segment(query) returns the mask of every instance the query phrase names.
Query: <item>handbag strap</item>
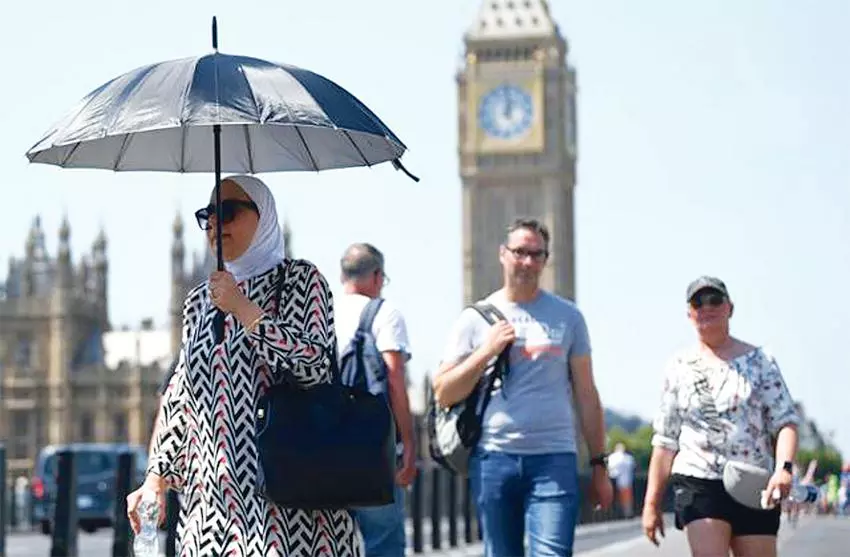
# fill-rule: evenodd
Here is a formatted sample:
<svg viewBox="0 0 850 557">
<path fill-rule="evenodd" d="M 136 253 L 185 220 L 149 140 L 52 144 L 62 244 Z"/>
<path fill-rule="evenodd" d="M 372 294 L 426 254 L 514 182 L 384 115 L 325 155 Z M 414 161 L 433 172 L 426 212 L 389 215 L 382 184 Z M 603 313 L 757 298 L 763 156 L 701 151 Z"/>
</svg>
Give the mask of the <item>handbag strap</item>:
<svg viewBox="0 0 850 557">
<path fill-rule="evenodd" d="M 282 263 L 277 266 L 278 274 L 273 297 L 273 304 L 278 314 L 279 312 L 283 294 L 286 284 L 287 267 Z M 333 353 L 330 358 L 330 368 L 331 382 L 333 383 L 339 380 L 340 374 L 338 364 L 338 355 L 336 341 L 334 335 L 333 349 Z M 292 385 L 296 385 L 294 380 L 286 374 L 282 374 L 286 382 Z M 286 260 L 288 263 L 290 260 Z"/>
</svg>

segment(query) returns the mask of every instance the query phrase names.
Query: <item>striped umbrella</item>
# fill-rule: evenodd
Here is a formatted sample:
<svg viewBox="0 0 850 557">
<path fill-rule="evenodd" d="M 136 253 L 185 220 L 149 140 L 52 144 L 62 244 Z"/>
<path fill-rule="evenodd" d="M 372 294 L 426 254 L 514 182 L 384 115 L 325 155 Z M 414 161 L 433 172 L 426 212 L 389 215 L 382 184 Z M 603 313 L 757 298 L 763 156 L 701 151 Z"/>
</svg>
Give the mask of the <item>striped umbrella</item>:
<svg viewBox="0 0 850 557">
<path fill-rule="evenodd" d="M 213 53 L 144 66 L 119 76 L 92 91 L 25 154 L 30 162 L 56 165 L 65 168 L 93 168 L 127 171 L 215 172 L 217 210 L 219 218 L 221 172 L 256 173 L 283 171 L 309 171 L 375 165 L 388 161 L 418 182 L 399 161 L 407 147 L 369 108 L 335 82 L 308 70 L 249 57 L 225 54 L 218 52 L 217 25 L 213 17 Z M 218 241 L 218 269 L 224 268 Z M 221 235 L 221 218 L 217 219 L 217 234 Z"/>
</svg>

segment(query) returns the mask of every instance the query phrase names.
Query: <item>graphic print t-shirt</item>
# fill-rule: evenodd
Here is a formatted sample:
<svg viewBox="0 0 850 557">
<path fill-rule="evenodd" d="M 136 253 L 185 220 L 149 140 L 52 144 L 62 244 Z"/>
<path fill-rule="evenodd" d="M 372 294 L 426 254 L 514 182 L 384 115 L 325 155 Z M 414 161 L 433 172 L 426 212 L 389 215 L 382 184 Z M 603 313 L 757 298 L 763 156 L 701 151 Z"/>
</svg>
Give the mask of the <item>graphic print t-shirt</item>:
<svg viewBox="0 0 850 557">
<path fill-rule="evenodd" d="M 569 358 L 590 354 L 590 342 L 585 320 L 575 304 L 549 292 L 541 291 L 532 302 L 519 304 L 506 301 L 502 292 L 496 292 L 484 300 L 498 308 L 515 328 L 517 337 L 510 353 L 510 372 L 500 387 L 495 390 L 485 413 L 480 445 L 484 450 L 526 454 L 540 454 L 562 452 L 576 452 L 575 423 L 571 383 L 568 374 Z M 490 326 L 474 309 L 465 309 L 452 330 L 443 360 L 447 362 L 464 359 L 483 343 Z"/>
</svg>

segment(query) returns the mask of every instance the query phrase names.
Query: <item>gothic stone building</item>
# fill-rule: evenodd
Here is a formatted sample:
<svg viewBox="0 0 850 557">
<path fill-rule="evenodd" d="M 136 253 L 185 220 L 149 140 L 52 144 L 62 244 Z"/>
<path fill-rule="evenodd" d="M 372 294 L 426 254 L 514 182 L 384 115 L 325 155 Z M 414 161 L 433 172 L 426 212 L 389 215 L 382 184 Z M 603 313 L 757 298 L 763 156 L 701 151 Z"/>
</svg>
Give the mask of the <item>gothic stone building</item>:
<svg viewBox="0 0 850 557">
<path fill-rule="evenodd" d="M 72 442 L 124 442 L 147 445 L 158 402 L 157 391 L 163 375 L 179 349 L 182 303 L 187 291 L 205 279 L 215 265 L 207 249 L 200 258 L 196 252 L 186 266 L 182 219 L 175 220 L 171 260 L 170 326 L 156 331 L 148 319 L 136 330 L 112 330 L 108 316 L 108 265 L 106 236 L 101 232 L 90 251 L 75 265 L 70 254 L 70 226 L 64 221 L 59 232 L 58 254 L 52 258 L 48 255 L 40 219 L 36 218 L 30 230 L 23 259 L 10 261 L 5 283 L 0 284 L 0 439 L 6 442 L 10 478 L 30 474 L 38 451 L 48 444 Z M 284 228 L 285 244 L 289 250 L 289 229 Z"/>
<path fill-rule="evenodd" d="M 160 363 L 132 365 L 122 360 L 116 368 L 109 368 L 105 363 L 104 337 L 110 330 L 107 299 L 108 266 L 106 237 L 102 232 L 93 244 L 92 251 L 75 264 L 70 253 L 70 226 L 64 221 L 59 232 L 59 245 L 56 257 L 49 257 L 40 220 L 36 218 L 29 233 L 23 259 L 10 261 L 7 277 L 0 290 L 0 438 L 6 441 L 10 477 L 30 474 L 37 452 L 45 445 L 81 441 L 146 443 L 157 399 L 153 396 L 162 371 Z"/>
</svg>

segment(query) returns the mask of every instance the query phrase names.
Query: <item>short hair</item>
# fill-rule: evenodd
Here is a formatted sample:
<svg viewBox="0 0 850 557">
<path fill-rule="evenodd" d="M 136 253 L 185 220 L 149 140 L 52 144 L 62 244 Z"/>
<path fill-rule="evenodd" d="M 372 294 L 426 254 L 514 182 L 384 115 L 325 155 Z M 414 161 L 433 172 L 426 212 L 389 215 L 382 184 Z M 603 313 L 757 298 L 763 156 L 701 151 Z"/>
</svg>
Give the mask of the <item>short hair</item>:
<svg viewBox="0 0 850 557">
<path fill-rule="evenodd" d="M 348 280 L 364 278 L 370 274 L 384 269 L 384 256 L 376 247 L 368 243 L 354 243 L 345 250 L 340 262 L 341 270 L 344 279 Z"/>
<path fill-rule="evenodd" d="M 547 226 L 537 219 L 527 218 L 517 218 L 508 226 L 506 234 L 506 242 L 508 237 L 514 232 L 521 229 L 529 230 L 538 234 L 544 240 L 544 248 L 548 254 L 549 250 L 550 234 Z"/>
</svg>

